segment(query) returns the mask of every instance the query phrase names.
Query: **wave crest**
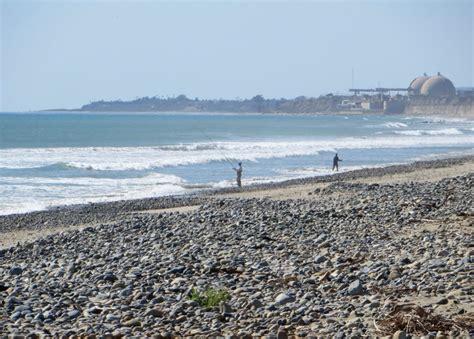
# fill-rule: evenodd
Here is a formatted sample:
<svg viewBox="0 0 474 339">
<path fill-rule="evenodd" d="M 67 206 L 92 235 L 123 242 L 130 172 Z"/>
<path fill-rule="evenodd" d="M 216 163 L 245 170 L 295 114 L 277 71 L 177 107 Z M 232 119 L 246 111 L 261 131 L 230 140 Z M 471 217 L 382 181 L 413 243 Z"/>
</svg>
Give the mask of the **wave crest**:
<svg viewBox="0 0 474 339">
<path fill-rule="evenodd" d="M 0 168 L 16 169 L 21 168 L 36 168 L 56 165 L 65 168 L 74 168 L 103 171 L 146 170 L 172 166 L 182 166 L 222 161 L 256 161 L 260 159 L 281 158 L 292 156 L 312 156 L 324 152 L 332 152 L 342 149 L 363 149 L 428 147 L 466 145 L 474 145 L 474 135 L 470 134 L 465 135 L 458 129 L 452 128 L 437 130 L 407 130 L 393 132 L 398 135 L 387 136 L 343 138 L 328 140 L 280 141 L 230 142 L 199 143 L 151 147 L 110 147 L 11 149 L 0 150 Z"/>
<path fill-rule="evenodd" d="M 395 134 L 411 136 L 417 136 L 430 135 L 434 136 L 441 135 L 461 135 L 464 133 L 463 132 L 456 128 L 446 128 L 448 129 L 432 130 L 416 130 L 396 131 L 394 132 Z"/>
</svg>

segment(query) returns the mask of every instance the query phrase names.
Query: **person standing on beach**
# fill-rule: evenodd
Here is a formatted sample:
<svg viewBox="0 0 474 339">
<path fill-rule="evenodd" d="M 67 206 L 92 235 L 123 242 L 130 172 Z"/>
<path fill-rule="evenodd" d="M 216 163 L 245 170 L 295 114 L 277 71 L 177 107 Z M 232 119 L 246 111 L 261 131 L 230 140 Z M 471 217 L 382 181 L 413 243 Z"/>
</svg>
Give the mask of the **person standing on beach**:
<svg viewBox="0 0 474 339">
<path fill-rule="evenodd" d="M 241 183 L 242 169 L 242 163 L 240 162 L 238 163 L 239 167 L 237 168 L 233 168 L 236 172 L 237 178 L 236 176 L 237 186 L 240 187 L 241 187 Z"/>
<path fill-rule="evenodd" d="M 332 170 L 336 169 L 337 172 L 338 170 L 338 163 L 343 160 L 339 158 L 337 153 L 336 153 L 333 159 L 333 166 Z"/>
</svg>

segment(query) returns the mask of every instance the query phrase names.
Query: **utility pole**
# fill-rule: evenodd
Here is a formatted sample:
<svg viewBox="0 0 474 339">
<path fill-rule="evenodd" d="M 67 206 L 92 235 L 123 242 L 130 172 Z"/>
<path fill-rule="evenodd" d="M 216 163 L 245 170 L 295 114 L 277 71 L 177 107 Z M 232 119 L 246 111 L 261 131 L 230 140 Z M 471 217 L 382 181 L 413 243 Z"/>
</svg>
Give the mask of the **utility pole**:
<svg viewBox="0 0 474 339">
<path fill-rule="evenodd" d="M 356 88 L 354 86 L 354 69 L 353 66 L 351 71 L 352 79 L 351 87 L 352 89 Z M 356 92 L 354 92 L 354 97 L 356 96 Z"/>
</svg>

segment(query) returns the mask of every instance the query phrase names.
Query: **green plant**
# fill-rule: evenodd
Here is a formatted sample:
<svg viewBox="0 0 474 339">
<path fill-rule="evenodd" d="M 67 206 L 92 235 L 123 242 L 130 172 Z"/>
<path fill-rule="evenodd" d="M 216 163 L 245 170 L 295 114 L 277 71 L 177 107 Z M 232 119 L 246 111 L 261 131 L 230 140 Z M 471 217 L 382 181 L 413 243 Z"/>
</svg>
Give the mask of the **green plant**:
<svg viewBox="0 0 474 339">
<path fill-rule="evenodd" d="M 192 289 L 190 295 L 190 299 L 197 302 L 200 306 L 210 308 L 217 306 L 223 301 L 226 301 L 230 299 L 230 295 L 227 291 L 223 289 L 219 289 L 211 287 L 208 287 L 207 289 L 201 292 L 195 288 Z"/>
</svg>

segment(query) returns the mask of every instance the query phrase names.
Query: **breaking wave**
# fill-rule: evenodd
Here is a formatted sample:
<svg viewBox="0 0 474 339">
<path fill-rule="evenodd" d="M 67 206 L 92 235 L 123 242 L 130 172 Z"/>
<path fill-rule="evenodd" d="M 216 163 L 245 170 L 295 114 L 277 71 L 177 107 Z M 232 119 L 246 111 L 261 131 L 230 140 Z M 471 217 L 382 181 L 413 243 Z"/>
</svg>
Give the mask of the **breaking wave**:
<svg viewBox="0 0 474 339">
<path fill-rule="evenodd" d="M 121 179 L 103 178 L 77 178 L 11 177 L 0 177 L 0 196 L 10 198 L 0 202 L 0 215 L 15 213 L 22 213 L 46 209 L 53 206 L 112 201 L 127 199 L 137 199 L 155 196 L 178 195 L 189 191 L 185 180 L 176 176 L 157 173 L 153 173 L 142 177 Z M 21 191 L 21 196 L 17 193 Z"/>
<path fill-rule="evenodd" d="M 269 142 L 265 141 L 255 142 L 217 142 L 184 144 L 153 147 L 101 147 L 6 149 L 0 150 L 0 168 L 18 169 L 23 168 L 39 168 L 49 166 L 60 166 L 64 168 L 72 168 L 101 171 L 106 170 L 140 170 L 157 169 L 170 166 L 181 166 L 221 161 L 257 161 L 261 159 L 282 158 L 292 156 L 309 156 L 316 155 L 322 152 L 332 152 L 342 149 L 369 149 L 427 147 L 466 145 L 474 144 L 474 135 L 465 135 L 455 127 L 441 130 L 417 130 L 395 131 L 399 136 L 344 138 L 328 140 L 287 141 Z"/>
<path fill-rule="evenodd" d="M 442 135 L 461 135 L 464 133 L 463 132 L 456 128 L 446 128 L 448 129 L 432 130 L 413 130 L 397 131 L 393 132 L 396 134 L 410 136 L 418 136 L 429 135 L 433 136 Z"/>
<path fill-rule="evenodd" d="M 385 127 L 392 128 L 397 128 L 408 127 L 408 125 L 404 123 L 400 122 L 388 122 L 382 125 Z"/>
</svg>

